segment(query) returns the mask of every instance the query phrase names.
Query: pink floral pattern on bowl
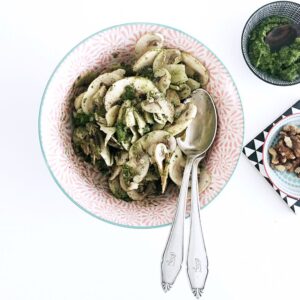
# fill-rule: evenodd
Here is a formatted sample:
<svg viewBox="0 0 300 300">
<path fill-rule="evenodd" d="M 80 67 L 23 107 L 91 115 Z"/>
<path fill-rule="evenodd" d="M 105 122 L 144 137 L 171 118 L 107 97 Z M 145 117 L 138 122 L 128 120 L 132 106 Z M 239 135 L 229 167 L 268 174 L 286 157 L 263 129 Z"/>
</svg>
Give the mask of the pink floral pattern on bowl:
<svg viewBox="0 0 300 300">
<path fill-rule="evenodd" d="M 172 28 L 154 24 L 137 23 L 120 25 L 99 32 L 91 36 L 72 49 L 57 67 L 49 81 L 43 96 L 40 110 L 39 123 L 39 132 L 42 151 L 52 176 L 63 191 L 75 204 L 91 214 L 103 220 L 119 225 L 134 227 L 152 227 L 164 225 L 171 223 L 176 209 L 176 198 L 178 191 L 176 187 L 170 186 L 164 195 L 152 197 L 142 202 L 132 202 L 128 203 L 117 199 L 112 196 L 107 185 L 107 179 L 81 160 L 74 154 L 71 143 L 71 127 L 69 94 L 73 83 L 78 75 L 89 69 L 102 69 L 109 65 L 113 53 L 120 52 L 122 59 L 132 57 L 135 43 L 140 36 L 146 32 L 160 32 L 165 38 L 165 45 L 190 52 L 202 61 L 209 71 L 210 79 L 208 90 L 213 96 L 217 107 L 219 120 L 216 140 L 207 158 L 207 167 L 212 175 L 212 181 L 208 189 L 201 194 L 201 205 L 205 206 L 215 198 L 229 180 L 234 170 L 240 155 L 243 137 L 244 127 L 242 105 L 235 85 L 230 75 L 224 66 L 214 54 L 197 40 L 182 32 Z"/>
</svg>

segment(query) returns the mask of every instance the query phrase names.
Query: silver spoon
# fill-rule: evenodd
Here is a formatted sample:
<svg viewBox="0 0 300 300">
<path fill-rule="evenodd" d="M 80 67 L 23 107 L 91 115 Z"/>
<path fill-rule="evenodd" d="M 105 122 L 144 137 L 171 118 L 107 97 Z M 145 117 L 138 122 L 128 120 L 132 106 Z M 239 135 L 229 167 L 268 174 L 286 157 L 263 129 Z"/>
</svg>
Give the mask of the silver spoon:
<svg viewBox="0 0 300 300">
<path fill-rule="evenodd" d="M 271 50 L 274 51 L 278 51 L 283 47 L 288 46 L 294 42 L 296 38 L 300 36 L 300 24 L 285 24 L 287 25 L 282 25 L 274 28 L 266 35 L 265 42 L 269 45 Z"/>
<path fill-rule="evenodd" d="M 186 130 L 185 140 L 177 139 L 178 145 L 187 158 L 180 191 L 177 203 L 177 209 L 167 243 L 163 254 L 161 267 L 162 273 L 162 285 L 165 292 L 171 288 L 175 281 L 180 271 L 183 259 L 184 231 L 184 224 L 188 186 L 191 170 L 193 165 L 192 196 L 191 219 L 191 224 L 189 246 L 187 264 L 188 274 L 192 289 L 195 296 L 199 297 L 204 287 L 208 271 L 207 266 L 207 259 L 202 232 L 200 220 L 200 208 L 198 190 L 197 168 L 198 164 L 204 157 L 214 140 L 217 128 L 217 115 L 214 103 L 210 95 L 204 89 L 197 89 L 192 94 L 191 100 L 197 107 L 197 114 L 195 118 Z"/>
</svg>

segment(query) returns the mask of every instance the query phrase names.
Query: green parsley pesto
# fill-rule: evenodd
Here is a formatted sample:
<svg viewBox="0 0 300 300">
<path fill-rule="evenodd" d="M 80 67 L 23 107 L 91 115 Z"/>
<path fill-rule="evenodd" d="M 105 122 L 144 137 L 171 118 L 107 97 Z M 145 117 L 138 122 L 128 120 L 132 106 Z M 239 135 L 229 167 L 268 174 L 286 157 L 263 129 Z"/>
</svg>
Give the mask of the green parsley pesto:
<svg viewBox="0 0 300 300">
<path fill-rule="evenodd" d="M 282 25 L 290 24 L 291 20 L 283 17 L 273 16 L 265 19 L 252 31 L 250 35 L 248 52 L 251 63 L 259 70 L 279 79 L 286 81 L 292 81 L 298 78 L 300 74 L 300 40 L 299 36 L 291 45 L 282 48 L 278 51 L 272 52 L 269 46 L 265 41 L 266 36 L 272 29 Z"/>
</svg>

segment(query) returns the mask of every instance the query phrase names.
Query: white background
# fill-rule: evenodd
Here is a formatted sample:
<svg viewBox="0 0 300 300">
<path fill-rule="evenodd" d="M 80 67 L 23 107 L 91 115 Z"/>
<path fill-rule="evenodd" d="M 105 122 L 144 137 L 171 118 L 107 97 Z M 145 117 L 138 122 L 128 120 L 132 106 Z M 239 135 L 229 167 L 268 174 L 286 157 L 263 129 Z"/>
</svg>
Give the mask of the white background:
<svg viewBox="0 0 300 300">
<path fill-rule="evenodd" d="M 89 35 L 106 27 L 125 22 L 146 21 L 166 24 L 180 29 L 194 36 L 210 47 L 221 59 L 230 71 L 239 89 L 245 113 L 245 143 L 300 98 L 300 86 L 286 87 L 276 87 L 262 82 L 253 75 L 244 63 L 240 48 L 240 39 L 243 26 L 248 17 L 266 1 L 154 1 L 85 1 L 75 3 L 59 1 L 5 1 L 0 8 L 0 146 L 0 299 L 7 300 L 67 300 L 122 299 L 135 300 L 193 299 L 188 283 L 186 273 L 182 271 L 175 285 L 168 294 L 164 294 L 160 285 L 160 259 L 170 227 L 146 230 L 128 229 L 107 224 L 83 212 L 67 199 L 52 180 L 43 160 L 38 141 L 37 121 L 40 100 L 48 78 L 59 61 L 74 45 Z M 299 300 L 300 259 L 299 222 L 300 216 L 296 217 L 246 159 L 242 156 L 234 175 L 225 189 L 202 213 L 205 235 L 210 266 L 210 271 L 203 299 L 226 300 L 267 300 L 272 299 Z"/>
</svg>

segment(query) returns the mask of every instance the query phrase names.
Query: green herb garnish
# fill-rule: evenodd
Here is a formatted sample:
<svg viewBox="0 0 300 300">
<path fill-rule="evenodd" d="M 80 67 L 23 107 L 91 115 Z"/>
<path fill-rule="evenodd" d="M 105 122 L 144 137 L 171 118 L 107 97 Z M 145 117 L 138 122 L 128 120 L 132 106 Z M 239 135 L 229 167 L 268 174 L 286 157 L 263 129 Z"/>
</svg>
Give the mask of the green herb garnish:
<svg viewBox="0 0 300 300">
<path fill-rule="evenodd" d="M 131 86 L 129 85 L 125 87 L 125 90 L 121 97 L 121 98 L 123 101 L 128 100 L 134 100 L 136 97 L 136 92 L 134 88 Z"/>
<path fill-rule="evenodd" d="M 130 129 L 125 126 L 125 125 L 121 123 L 117 123 L 116 126 L 116 135 L 118 142 L 124 142 L 130 140 L 132 135 Z"/>
<path fill-rule="evenodd" d="M 142 70 L 138 72 L 138 75 L 142 77 L 149 78 L 147 79 L 153 80 L 155 79 L 154 74 L 152 67 L 148 67 L 150 66 L 143 68 Z"/>
<path fill-rule="evenodd" d="M 87 124 L 91 120 L 91 116 L 86 114 L 82 112 L 76 112 L 73 116 L 73 121 L 75 126 L 83 126 Z"/>
<path fill-rule="evenodd" d="M 129 183 L 134 176 L 135 174 L 134 169 L 127 164 L 125 164 L 124 166 L 123 164 L 122 172 L 123 170 L 122 174 L 124 179 L 126 183 Z"/>
<path fill-rule="evenodd" d="M 121 63 L 121 68 L 125 70 L 126 74 L 126 76 L 133 76 L 134 74 L 133 69 L 132 71 L 132 66 L 128 64 L 124 63 Z"/>
</svg>

